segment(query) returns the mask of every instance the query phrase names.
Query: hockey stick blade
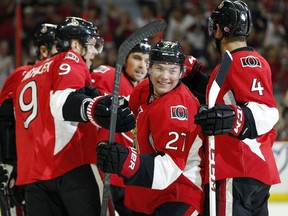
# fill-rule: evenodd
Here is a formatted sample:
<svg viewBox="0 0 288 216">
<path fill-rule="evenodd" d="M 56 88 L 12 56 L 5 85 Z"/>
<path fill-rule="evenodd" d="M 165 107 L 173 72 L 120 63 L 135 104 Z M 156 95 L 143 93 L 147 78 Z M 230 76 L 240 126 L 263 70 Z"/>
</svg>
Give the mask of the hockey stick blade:
<svg viewBox="0 0 288 216">
<path fill-rule="evenodd" d="M 212 83 L 208 96 L 208 108 L 210 108 L 214 107 L 215 103 L 218 96 L 223 83 L 229 70 L 233 60 L 231 53 L 229 51 L 225 51 L 224 55 L 223 56 L 215 78 L 213 82 Z M 216 175 L 215 148 L 215 137 L 213 136 L 209 136 L 208 143 L 209 141 L 209 146 L 208 150 L 209 154 L 209 206 L 210 216 L 216 216 Z"/>
<path fill-rule="evenodd" d="M 120 84 L 120 80 L 123 64 L 127 56 L 132 49 L 144 39 L 156 34 L 157 33 L 163 31 L 166 27 L 166 22 L 162 19 L 150 23 L 132 33 L 120 46 L 118 52 L 116 63 L 114 82 L 114 88 L 112 96 L 112 109 L 110 121 L 109 134 L 109 145 L 113 145 L 114 141 L 116 126 L 117 115 L 118 105 L 118 100 Z M 106 216 L 107 214 L 110 190 L 110 174 L 105 173 L 104 177 L 104 181 L 103 196 L 102 201 L 101 216 Z"/>
</svg>

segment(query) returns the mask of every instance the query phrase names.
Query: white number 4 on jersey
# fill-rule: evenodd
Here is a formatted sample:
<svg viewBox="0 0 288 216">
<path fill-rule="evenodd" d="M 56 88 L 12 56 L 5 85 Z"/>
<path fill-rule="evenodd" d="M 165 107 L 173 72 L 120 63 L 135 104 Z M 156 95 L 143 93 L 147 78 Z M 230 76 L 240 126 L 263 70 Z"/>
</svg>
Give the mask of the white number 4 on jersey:
<svg viewBox="0 0 288 216">
<path fill-rule="evenodd" d="M 264 87 L 262 86 L 260 81 L 258 80 L 256 79 L 258 78 L 254 78 L 253 81 L 251 89 L 252 93 L 254 91 L 258 91 L 258 93 L 261 97 L 263 94 Z"/>
</svg>

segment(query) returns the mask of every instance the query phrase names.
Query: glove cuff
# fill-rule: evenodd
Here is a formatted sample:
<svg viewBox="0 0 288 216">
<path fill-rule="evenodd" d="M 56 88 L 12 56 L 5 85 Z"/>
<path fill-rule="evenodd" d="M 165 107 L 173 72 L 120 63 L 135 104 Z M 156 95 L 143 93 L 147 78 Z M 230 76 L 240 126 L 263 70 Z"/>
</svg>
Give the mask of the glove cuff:
<svg viewBox="0 0 288 216">
<path fill-rule="evenodd" d="M 235 116 L 233 127 L 231 131 L 230 130 L 230 135 L 234 137 L 238 137 L 241 133 L 242 132 L 245 120 L 244 113 L 241 107 L 236 105 L 228 105 L 234 110 Z"/>
<path fill-rule="evenodd" d="M 131 147 L 127 147 L 129 151 L 125 161 L 124 161 L 121 172 L 119 174 L 124 177 L 127 178 L 131 177 L 132 176 L 138 171 L 140 164 L 140 157 L 136 149 Z"/>
<path fill-rule="evenodd" d="M 103 96 L 100 96 L 93 98 L 91 102 L 88 104 L 86 114 L 87 112 L 87 117 L 91 123 L 97 127 L 101 128 L 99 127 L 102 127 L 98 124 L 97 124 L 96 120 L 94 116 L 95 116 L 94 114 L 95 110 L 95 106 L 96 106 L 100 98 L 104 97 Z"/>
</svg>

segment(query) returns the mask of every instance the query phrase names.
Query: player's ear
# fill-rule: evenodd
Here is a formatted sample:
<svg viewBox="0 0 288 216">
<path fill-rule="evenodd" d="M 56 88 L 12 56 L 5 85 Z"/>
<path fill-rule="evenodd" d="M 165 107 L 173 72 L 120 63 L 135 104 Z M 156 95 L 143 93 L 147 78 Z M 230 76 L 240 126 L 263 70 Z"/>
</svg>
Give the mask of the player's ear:
<svg viewBox="0 0 288 216">
<path fill-rule="evenodd" d="M 216 24 L 215 26 L 214 33 L 214 37 L 217 38 L 217 39 L 222 37 L 222 32 L 221 28 L 219 24 Z"/>
<path fill-rule="evenodd" d="M 151 69 L 152 65 L 149 65 L 151 66 L 147 68 L 147 75 L 149 76 L 151 73 Z"/>
<path fill-rule="evenodd" d="M 184 76 L 184 71 L 181 70 L 180 73 L 179 79 L 183 78 Z"/>
<path fill-rule="evenodd" d="M 43 59 L 47 58 L 49 53 L 48 54 L 48 50 L 46 46 L 45 45 L 41 45 L 39 48 L 40 55 L 41 59 Z"/>
<path fill-rule="evenodd" d="M 86 51 L 84 50 L 82 45 L 80 44 L 78 40 L 71 40 L 71 49 L 80 54 L 83 56 L 84 55 Z"/>
</svg>

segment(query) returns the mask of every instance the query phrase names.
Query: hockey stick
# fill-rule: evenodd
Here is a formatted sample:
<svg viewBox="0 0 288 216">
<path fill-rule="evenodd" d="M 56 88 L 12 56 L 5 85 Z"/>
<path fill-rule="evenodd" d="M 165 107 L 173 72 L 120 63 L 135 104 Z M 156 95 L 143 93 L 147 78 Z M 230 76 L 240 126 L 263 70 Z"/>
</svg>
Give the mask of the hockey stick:
<svg viewBox="0 0 288 216">
<path fill-rule="evenodd" d="M 222 60 L 218 69 L 218 71 L 214 80 L 212 83 L 208 96 L 208 108 L 212 108 L 215 104 L 222 85 L 228 72 L 230 67 L 233 60 L 232 56 L 230 52 L 226 50 L 222 58 Z M 215 166 L 216 168 L 215 157 L 215 140 L 214 136 L 209 136 L 209 149 L 208 147 L 209 155 L 209 195 L 210 201 L 209 199 L 210 207 L 209 205 L 210 216 L 216 216 L 216 171 Z"/>
<path fill-rule="evenodd" d="M 7 189 L 8 185 L 5 185 L 3 190 L 0 190 L 0 215 L 3 216 L 9 216 L 11 215 L 10 210 L 8 194 L 8 190 Z M 13 168 L 11 165 L 1 163 L 8 172 L 8 174 L 6 175 L 10 176 L 12 172 Z"/>
<path fill-rule="evenodd" d="M 117 115 L 120 80 L 123 64 L 127 56 L 132 49 L 133 48 L 144 39 L 164 30 L 166 27 L 166 22 L 162 19 L 150 23 L 132 33 L 120 46 L 118 52 L 116 63 L 115 75 L 114 80 L 114 88 L 112 96 L 113 100 L 112 101 L 112 108 L 109 131 L 109 144 L 112 145 L 114 141 L 116 126 Z M 103 197 L 102 201 L 101 216 L 106 216 L 107 209 L 109 196 L 110 192 L 110 174 L 105 173 L 104 180 Z"/>
<path fill-rule="evenodd" d="M 3 216 L 8 216 L 12 215 L 10 213 L 10 209 L 8 200 L 7 195 L 8 197 L 7 192 L 7 191 L 8 190 L 4 189 L 0 191 L 0 215 Z"/>
</svg>

